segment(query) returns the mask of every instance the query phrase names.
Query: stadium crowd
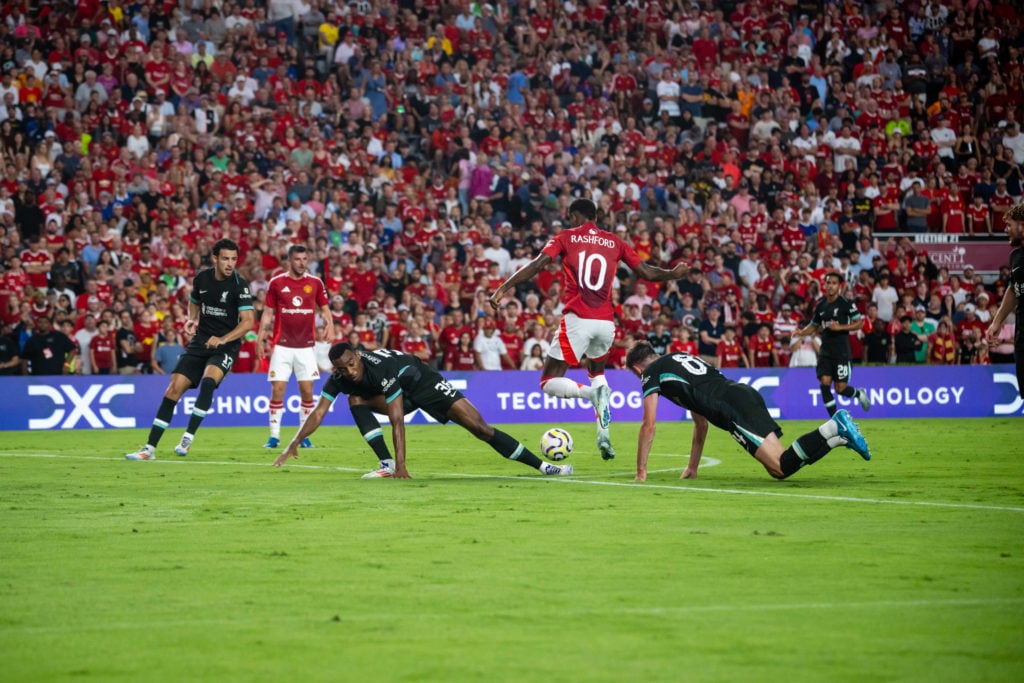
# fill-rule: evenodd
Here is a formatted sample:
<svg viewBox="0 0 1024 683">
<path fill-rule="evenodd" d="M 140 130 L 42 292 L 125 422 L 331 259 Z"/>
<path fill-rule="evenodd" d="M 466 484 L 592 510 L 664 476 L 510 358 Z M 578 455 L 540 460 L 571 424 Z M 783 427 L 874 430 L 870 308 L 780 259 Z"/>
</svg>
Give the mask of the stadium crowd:
<svg viewBox="0 0 1024 683">
<path fill-rule="evenodd" d="M 981 363 L 1012 359 L 1012 322 L 1003 345 L 986 346 L 982 330 L 1002 297 L 1008 273 L 986 282 L 970 268 L 955 274 L 938 267 L 905 235 L 946 232 L 1004 240 L 1002 216 L 1024 192 L 1022 3 L 964 0 L 891 2 L 652 0 L 615 1 L 318 0 L 80 0 L 76 1 L 4 2 L 0 31 L 0 318 L 0 374 L 168 372 L 181 352 L 191 279 L 222 236 L 239 243 L 239 270 L 250 281 L 259 314 L 270 277 L 280 271 L 290 244 L 308 245 L 311 271 L 326 282 L 337 336 L 365 348 L 400 348 L 448 370 L 540 367 L 560 314 L 558 265 L 506 298 L 497 316 L 486 303 L 490 293 L 562 228 L 569 202 L 583 196 L 598 203 L 601 223 L 656 265 L 690 264 L 690 276 L 663 286 L 617 272 L 615 295 L 621 326 L 608 366 L 620 368 L 631 339 L 648 339 L 659 352 L 686 350 L 718 358 L 722 366 L 814 365 L 815 338 L 790 345 L 790 333 L 805 322 L 828 270 L 840 271 L 868 322 L 852 343 L 862 362 Z M 259 371 L 253 330 L 233 371 Z"/>
</svg>

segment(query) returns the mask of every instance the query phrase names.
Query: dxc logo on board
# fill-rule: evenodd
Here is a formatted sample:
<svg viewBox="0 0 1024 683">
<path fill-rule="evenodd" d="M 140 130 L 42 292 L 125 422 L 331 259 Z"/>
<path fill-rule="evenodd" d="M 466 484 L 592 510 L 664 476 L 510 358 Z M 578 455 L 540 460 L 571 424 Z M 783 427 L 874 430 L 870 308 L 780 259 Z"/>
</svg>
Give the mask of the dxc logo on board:
<svg viewBox="0 0 1024 683">
<path fill-rule="evenodd" d="M 993 406 L 993 411 L 995 415 L 1016 415 L 1021 413 L 1024 406 L 1024 399 L 1019 398 L 1019 390 L 1017 384 L 1017 379 L 1014 374 L 1006 372 L 997 372 L 993 374 L 993 382 L 996 384 L 1007 384 L 1013 387 L 1014 397 L 1007 403 L 998 403 Z"/>
<path fill-rule="evenodd" d="M 54 405 L 54 411 L 45 417 L 28 419 L 28 429 L 37 430 L 58 428 L 63 429 L 74 429 L 82 419 L 92 428 L 112 427 L 117 428 L 133 428 L 137 425 L 135 417 L 118 417 L 107 407 L 115 397 L 123 395 L 134 395 L 135 386 L 128 384 L 118 384 L 106 387 L 101 384 L 92 384 L 80 395 L 73 385 L 61 384 L 57 386 L 39 385 L 28 386 L 28 396 L 47 397 Z M 93 409 L 94 401 L 99 405 L 98 411 Z"/>
</svg>

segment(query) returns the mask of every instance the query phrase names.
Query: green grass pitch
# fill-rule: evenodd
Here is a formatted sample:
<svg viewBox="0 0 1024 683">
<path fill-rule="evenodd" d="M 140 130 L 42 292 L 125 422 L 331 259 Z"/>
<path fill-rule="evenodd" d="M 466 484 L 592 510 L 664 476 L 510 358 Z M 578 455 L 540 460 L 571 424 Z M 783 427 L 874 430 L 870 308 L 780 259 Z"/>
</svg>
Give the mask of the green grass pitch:
<svg viewBox="0 0 1024 683">
<path fill-rule="evenodd" d="M 411 481 L 359 479 L 376 462 L 354 428 L 323 427 L 294 466 L 272 469 L 263 429 L 203 429 L 187 459 L 170 453 L 183 425 L 168 431 L 155 462 L 127 462 L 122 454 L 144 441 L 144 431 L 6 433 L 0 453 L 0 681 L 724 681 L 1024 681 L 1024 421 L 1017 419 L 860 421 L 876 457 L 869 464 L 843 448 L 784 482 L 774 481 L 723 432 L 712 430 L 699 480 L 678 480 L 692 435 L 689 423 L 660 423 L 647 484 L 632 483 L 637 424 L 613 424 L 619 458 L 606 463 L 595 453 L 593 424 L 565 424 L 576 439 L 575 478 L 547 478 L 499 456 L 456 426 L 409 428 Z M 547 425 L 516 425 L 506 428 L 533 448 Z M 813 426 L 810 422 L 786 422 L 786 443 Z"/>
</svg>

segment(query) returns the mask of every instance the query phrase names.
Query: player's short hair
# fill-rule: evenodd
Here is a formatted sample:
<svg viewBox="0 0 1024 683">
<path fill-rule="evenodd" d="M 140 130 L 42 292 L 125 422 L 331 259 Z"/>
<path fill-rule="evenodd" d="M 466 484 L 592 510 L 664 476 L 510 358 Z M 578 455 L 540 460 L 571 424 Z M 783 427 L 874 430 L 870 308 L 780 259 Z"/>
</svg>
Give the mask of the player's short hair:
<svg viewBox="0 0 1024 683">
<path fill-rule="evenodd" d="M 574 212 L 578 213 L 583 217 L 589 221 L 595 220 L 597 216 L 597 208 L 593 201 L 586 199 L 577 199 L 570 204 L 569 209 L 570 213 Z"/>
<path fill-rule="evenodd" d="M 824 278 L 826 281 L 830 278 L 835 278 L 838 284 L 843 285 L 843 278 L 840 273 L 832 271 L 825 274 Z"/>
<path fill-rule="evenodd" d="M 239 252 L 239 246 L 231 239 L 224 238 L 224 239 L 219 240 L 212 246 L 212 253 L 215 257 L 219 255 L 222 250 Z"/>
<path fill-rule="evenodd" d="M 1024 203 L 1018 204 L 1012 207 L 1005 213 L 1004 218 L 1005 220 L 1024 221 Z"/>
<path fill-rule="evenodd" d="M 289 257 L 297 253 L 307 253 L 307 249 L 305 245 L 296 244 L 289 247 L 288 252 Z"/>
<path fill-rule="evenodd" d="M 352 345 L 346 342 L 338 342 L 331 347 L 328 354 L 329 360 L 333 363 L 347 352 L 356 352 Z"/>
<path fill-rule="evenodd" d="M 658 354 L 650 343 L 646 341 L 640 341 L 633 345 L 627 354 L 626 361 L 627 368 L 645 360 L 650 357 L 656 357 Z"/>
</svg>

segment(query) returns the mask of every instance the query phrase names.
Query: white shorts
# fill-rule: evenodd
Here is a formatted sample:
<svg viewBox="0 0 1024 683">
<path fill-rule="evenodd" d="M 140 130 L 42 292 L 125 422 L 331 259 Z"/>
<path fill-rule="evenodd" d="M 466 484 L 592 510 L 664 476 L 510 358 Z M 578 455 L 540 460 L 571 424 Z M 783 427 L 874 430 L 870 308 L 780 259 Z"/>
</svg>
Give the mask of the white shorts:
<svg viewBox="0 0 1024 683">
<path fill-rule="evenodd" d="M 572 313 L 567 313 L 562 318 L 556 338 L 549 347 L 548 354 L 551 358 L 564 361 L 574 367 L 580 367 L 582 357 L 600 361 L 604 359 L 614 342 L 615 324 L 611 321 L 580 318 Z"/>
<path fill-rule="evenodd" d="M 268 380 L 272 382 L 287 382 L 291 376 L 293 371 L 298 382 L 318 380 L 320 376 L 314 347 L 298 348 L 292 348 L 280 346 L 275 346 L 271 356 L 268 375 Z"/>
</svg>

